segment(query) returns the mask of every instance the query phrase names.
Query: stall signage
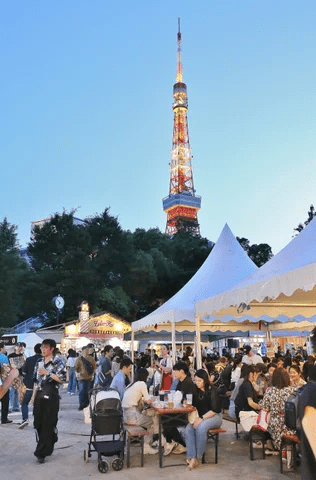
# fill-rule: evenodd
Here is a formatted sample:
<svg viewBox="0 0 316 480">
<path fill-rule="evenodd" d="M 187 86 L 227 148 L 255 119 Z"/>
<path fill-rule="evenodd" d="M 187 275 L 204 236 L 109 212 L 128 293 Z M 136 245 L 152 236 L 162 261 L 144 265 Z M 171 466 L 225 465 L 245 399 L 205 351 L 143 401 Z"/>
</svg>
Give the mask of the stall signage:
<svg viewBox="0 0 316 480">
<path fill-rule="evenodd" d="M 13 335 L 9 336 L 4 336 L 0 337 L 0 342 L 2 342 L 6 345 L 16 345 L 18 341 L 18 336 L 16 335 Z"/>
</svg>

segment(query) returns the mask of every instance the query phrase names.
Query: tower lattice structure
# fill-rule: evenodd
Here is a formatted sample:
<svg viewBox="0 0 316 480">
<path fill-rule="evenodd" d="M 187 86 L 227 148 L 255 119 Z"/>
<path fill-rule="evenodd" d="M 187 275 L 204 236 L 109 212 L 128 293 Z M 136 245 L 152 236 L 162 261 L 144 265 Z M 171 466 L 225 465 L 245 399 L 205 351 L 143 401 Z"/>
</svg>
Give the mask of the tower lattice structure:
<svg viewBox="0 0 316 480">
<path fill-rule="evenodd" d="M 170 169 L 170 178 L 169 195 L 163 199 L 163 210 L 167 213 L 166 233 L 170 235 L 174 234 L 179 230 L 189 230 L 195 234 L 200 234 L 200 230 L 199 226 L 197 213 L 201 206 L 201 197 L 195 195 L 192 167 L 192 160 L 188 129 L 188 121 L 187 116 L 188 106 L 187 87 L 183 80 L 181 41 L 180 22 L 180 18 L 178 22 L 177 45 L 177 69 L 176 82 L 173 87 L 173 93 L 174 101 L 172 106 L 174 114 L 174 122 Z"/>
</svg>

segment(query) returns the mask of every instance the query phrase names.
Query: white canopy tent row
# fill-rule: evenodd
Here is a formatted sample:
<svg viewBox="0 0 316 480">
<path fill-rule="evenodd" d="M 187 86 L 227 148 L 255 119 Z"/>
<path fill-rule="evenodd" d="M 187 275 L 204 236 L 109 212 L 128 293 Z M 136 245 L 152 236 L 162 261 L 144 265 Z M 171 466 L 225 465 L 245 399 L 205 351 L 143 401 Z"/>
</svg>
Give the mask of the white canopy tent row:
<svg viewBox="0 0 316 480">
<path fill-rule="evenodd" d="M 231 288 L 219 294 L 196 302 L 196 315 L 205 321 L 219 321 L 223 323 L 232 322 L 241 323 L 245 321 L 255 322 L 262 321 L 266 323 L 270 332 L 276 331 L 280 332 L 293 330 L 310 332 L 316 323 L 316 218 L 304 228 L 287 246 L 260 268 Z"/>
<path fill-rule="evenodd" d="M 242 331 L 257 330 L 257 326 L 248 321 L 242 323 L 233 321 L 229 323 L 210 322 L 206 321 L 196 322 L 195 302 L 212 297 L 228 290 L 258 269 L 240 245 L 226 223 L 217 242 L 209 255 L 201 267 L 185 286 L 170 299 L 151 314 L 132 324 L 131 339 L 134 343 L 135 332 L 148 332 L 153 331 L 170 332 L 172 336 L 172 344 L 173 358 L 175 362 L 175 332 L 196 332 L 196 345 L 200 346 L 200 332 L 202 327 L 204 332 L 233 331 L 237 330 Z M 198 366 L 201 365 L 201 354 L 200 347 L 197 347 L 197 358 Z"/>
</svg>

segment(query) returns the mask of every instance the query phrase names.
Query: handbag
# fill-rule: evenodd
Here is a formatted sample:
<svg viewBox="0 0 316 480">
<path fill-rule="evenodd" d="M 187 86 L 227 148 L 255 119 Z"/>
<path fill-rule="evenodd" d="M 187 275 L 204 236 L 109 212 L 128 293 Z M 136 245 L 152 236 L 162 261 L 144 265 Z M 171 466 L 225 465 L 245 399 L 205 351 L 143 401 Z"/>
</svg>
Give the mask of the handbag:
<svg viewBox="0 0 316 480">
<path fill-rule="evenodd" d="M 196 410 L 194 410 L 188 414 L 188 421 L 190 424 L 194 424 L 194 423 L 199 417 L 198 411 Z"/>
<path fill-rule="evenodd" d="M 265 432 L 267 430 L 270 419 L 270 411 L 260 410 L 256 420 L 256 426 L 261 430 Z"/>
<path fill-rule="evenodd" d="M 243 429 L 248 433 L 251 429 L 256 423 L 256 422 L 258 415 L 255 411 L 251 410 L 252 411 L 240 411 L 239 413 L 240 423 Z"/>
<path fill-rule="evenodd" d="M 37 390 L 36 397 L 36 399 L 44 399 L 48 401 L 51 400 L 52 397 L 54 393 L 57 393 L 56 388 L 52 383 L 47 382 L 43 382 L 42 386 L 41 388 Z"/>
</svg>

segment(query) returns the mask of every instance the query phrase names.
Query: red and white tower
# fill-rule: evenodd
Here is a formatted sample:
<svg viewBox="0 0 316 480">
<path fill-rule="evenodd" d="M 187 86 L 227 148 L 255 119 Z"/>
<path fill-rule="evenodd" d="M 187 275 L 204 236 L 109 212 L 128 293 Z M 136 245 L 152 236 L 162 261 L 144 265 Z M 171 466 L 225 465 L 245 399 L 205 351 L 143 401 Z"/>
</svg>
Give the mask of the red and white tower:
<svg viewBox="0 0 316 480">
<path fill-rule="evenodd" d="M 179 26 L 177 37 L 177 69 L 176 82 L 173 87 L 173 92 L 174 102 L 172 106 L 174 113 L 174 118 L 173 137 L 171 154 L 172 158 L 170 165 L 170 180 L 169 195 L 163 199 L 163 209 L 167 214 L 166 233 L 170 235 L 174 234 L 179 230 L 189 230 L 195 234 L 200 234 L 200 230 L 198 220 L 197 213 L 201 206 L 201 197 L 195 195 L 191 160 L 192 160 L 188 129 L 188 121 L 187 117 L 188 105 L 187 88 L 185 83 L 183 83 L 181 46 L 180 19 L 178 21 Z"/>
</svg>

